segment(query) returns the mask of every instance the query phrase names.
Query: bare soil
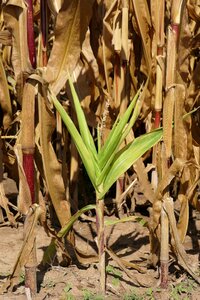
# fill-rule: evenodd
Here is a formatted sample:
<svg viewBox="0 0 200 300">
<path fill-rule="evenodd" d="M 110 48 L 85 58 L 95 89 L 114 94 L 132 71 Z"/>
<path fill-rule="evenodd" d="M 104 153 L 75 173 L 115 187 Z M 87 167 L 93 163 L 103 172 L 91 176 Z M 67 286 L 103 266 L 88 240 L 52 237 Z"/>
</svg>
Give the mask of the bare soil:
<svg viewBox="0 0 200 300">
<path fill-rule="evenodd" d="M 105 297 L 101 296 L 98 269 L 98 264 L 96 263 L 85 265 L 75 264 L 75 259 L 71 265 L 67 267 L 63 267 L 52 260 L 47 270 L 38 269 L 38 292 L 37 299 L 67 300 L 78 299 L 90 300 L 95 299 L 124 299 L 128 300 L 139 299 L 186 299 L 200 299 L 200 287 L 175 263 L 170 264 L 170 276 L 169 287 L 166 291 L 159 288 L 159 268 L 155 269 L 147 268 L 147 263 L 150 251 L 148 229 L 137 222 L 130 222 L 126 223 L 122 223 L 109 227 L 106 232 L 108 246 L 120 257 L 139 266 L 146 273 L 141 273 L 136 270 L 129 268 L 131 279 L 108 255 L 107 260 L 107 291 Z M 12 228 L 8 226 L 0 226 L 0 285 L 6 280 L 7 276 L 11 273 L 21 247 L 23 239 L 23 224 L 19 223 L 18 228 Z M 79 220 L 74 227 L 77 247 L 83 251 L 86 255 L 97 254 L 97 248 L 94 240 L 96 233 L 95 223 L 92 222 Z M 199 238 L 200 222 L 198 214 L 194 213 L 191 219 L 188 234 L 185 240 L 185 247 L 194 269 L 198 270 L 199 262 Z M 50 239 L 47 235 L 42 227 L 38 225 L 37 244 L 37 253 L 38 265 L 41 261 L 45 250 L 50 243 Z M 21 300 L 26 299 L 24 292 L 23 269 L 22 271 L 18 286 L 15 291 L 0 295 L 0 300 Z M 140 212 L 138 215 L 148 219 Z"/>
</svg>

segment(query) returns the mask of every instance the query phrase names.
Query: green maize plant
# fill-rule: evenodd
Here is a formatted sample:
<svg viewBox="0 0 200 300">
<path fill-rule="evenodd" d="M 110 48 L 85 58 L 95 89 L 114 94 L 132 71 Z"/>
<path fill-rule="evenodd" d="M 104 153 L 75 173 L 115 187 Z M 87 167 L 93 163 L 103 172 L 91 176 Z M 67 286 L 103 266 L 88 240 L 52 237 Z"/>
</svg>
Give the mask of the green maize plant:
<svg viewBox="0 0 200 300">
<path fill-rule="evenodd" d="M 101 147 L 100 135 L 98 133 L 98 150 L 96 147 L 88 126 L 82 109 L 76 92 L 71 79 L 69 79 L 69 82 L 72 94 L 78 121 L 79 131 L 71 119 L 54 94 L 50 91 L 50 97 L 56 109 L 60 114 L 62 119 L 73 139 L 87 172 L 96 192 L 98 200 L 102 200 L 105 195 L 113 184 L 119 177 L 123 173 L 140 157 L 153 146 L 162 138 L 162 128 L 141 136 L 137 138 L 131 143 L 119 150 L 120 146 L 132 128 L 139 115 L 141 104 L 139 95 L 141 94 L 142 87 L 138 92 L 121 118 L 116 120 L 104 145 Z"/>
<path fill-rule="evenodd" d="M 96 149 L 95 143 L 90 131 L 71 78 L 69 76 L 69 82 L 79 127 L 79 131 L 54 94 L 49 90 L 50 97 L 56 109 L 59 113 L 71 136 L 78 150 L 79 154 L 94 188 L 96 192 L 97 231 L 98 235 L 99 262 L 101 286 L 103 291 L 105 290 L 105 262 L 104 239 L 104 201 L 103 199 L 105 195 L 120 176 L 130 168 L 136 160 L 162 139 L 162 129 L 158 129 L 154 131 L 136 138 L 133 142 L 128 144 L 122 148 L 119 148 L 132 128 L 139 115 L 141 106 L 140 95 L 142 92 L 142 86 L 139 90 L 130 104 L 122 117 L 116 120 L 110 133 L 103 146 L 101 146 L 100 134 L 97 134 L 98 140 L 98 149 Z"/>
</svg>

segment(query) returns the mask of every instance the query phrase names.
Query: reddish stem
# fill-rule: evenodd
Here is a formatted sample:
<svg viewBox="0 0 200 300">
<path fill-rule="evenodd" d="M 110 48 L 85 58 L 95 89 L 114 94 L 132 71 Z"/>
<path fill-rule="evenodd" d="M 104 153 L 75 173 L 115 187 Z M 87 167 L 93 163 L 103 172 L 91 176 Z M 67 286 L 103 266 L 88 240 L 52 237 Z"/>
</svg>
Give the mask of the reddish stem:
<svg viewBox="0 0 200 300">
<path fill-rule="evenodd" d="M 172 29 L 175 34 L 176 41 L 176 45 L 177 47 L 178 39 L 179 39 L 180 25 L 175 23 L 172 23 L 171 25 Z"/>
<path fill-rule="evenodd" d="M 119 80 L 120 74 L 119 61 L 119 57 L 117 53 L 115 56 L 114 72 L 115 74 L 115 84 L 116 94 L 116 98 L 115 100 L 117 104 L 118 105 L 120 101 L 119 98 Z"/>
<path fill-rule="evenodd" d="M 155 111 L 155 120 L 154 125 L 155 129 L 159 128 L 160 126 L 161 112 L 162 111 Z"/>
<path fill-rule="evenodd" d="M 170 26 L 172 26 L 172 30 L 175 32 L 177 37 L 179 36 L 179 24 L 174 23 Z"/>
<path fill-rule="evenodd" d="M 40 6 L 41 24 L 42 42 L 42 47 L 43 47 L 42 51 L 43 61 L 43 66 L 46 66 L 47 64 L 47 48 L 46 50 L 47 44 L 47 4 L 46 0 L 41 0 L 40 2 Z"/>
<path fill-rule="evenodd" d="M 168 263 L 166 262 L 161 262 L 161 285 L 160 283 L 161 288 L 166 289 L 168 286 Z"/>
<path fill-rule="evenodd" d="M 27 36 L 28 42 L 29 56 L 31 64 L 33 68 L 36 68 L 36 53 L 35 49 L 34 32 L 33 15 L 33 4 L 32 0 L 26 0 L 27 6 Z"/>
<path fill-rule="evenodd" d="M 157 49 L 157 55 L 162 55 L 163 57 L 163 46 L 158 46 Z"/>
<path fill-rule="evenodd" d="M 35 201 L 34 196 L 34 158 L 32 152 L 31 154 L 23 153 L 23 166 L 26 177 L 28 184 L 30 190 L 32 203 L 36 202 Z"/>
</svg>

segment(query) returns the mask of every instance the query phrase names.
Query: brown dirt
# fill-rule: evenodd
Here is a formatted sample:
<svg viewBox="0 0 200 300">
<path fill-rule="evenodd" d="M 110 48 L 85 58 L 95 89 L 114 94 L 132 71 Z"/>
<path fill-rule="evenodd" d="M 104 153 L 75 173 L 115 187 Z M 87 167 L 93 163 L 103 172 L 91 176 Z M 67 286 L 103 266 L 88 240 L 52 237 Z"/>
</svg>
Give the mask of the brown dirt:
<svg viewBox="0 0 200 300">
<path fill-rule="evenodd" d="M 132 277 L 131 280 L 124 271 L 119 269 L 118 265 L 112 259 L 108 257 L 107 279 L 107 292 L 105 297 L 101 297 L 98 270 L 98 264 L 82 265 L 74 263 L 68 267 L 64 267 L 51 263 L 46 271 L 38 271 L 38 292 L 37 299 L 67 300 L 78 299 L 90 300 L 95 299 L 124 299 L 128 300 L 139 299 L 163 299 L 186 299 L 200 299 L 200 287 L 191 279 L 175 264 L 170 266 L 170 278 L 169 289 L 164 291 L 159 289 L 159 270 L 146 269 L 147 262 L 150 250 L 149 245 L 148 229 L 136 222 L 131 222 L 127 223 L 122 223 L 108 228 L 106 233 L 108 246 L 120 257 L 141 267 L 146 272 L 142 274 L 133 269 L 129 269 Z M 22 244 L 23 236 L 23 225 L 20 223 L 18 228 L 13 228 L 6 226 L 0 227 L 0 285 L 5 281 L 7 277 L 11 272 Z M 76 235 L 76 246 L 87 254 L 96 254 L 96 245 L 94 239 L 96 232 L 94 223 L 83 221 L 77 221 L 74 227 Z M 196 215 L 191 219 L 189 228 L 185 243 L 185 247 L 192 262 L 194 268 L 198 269 L 199 261 L 199 237 L 200 221 Z M 50 239 L 46 234 L 41 226 L 39 226 L 37 236 L 37 253 L 38 263 L 41 262 L 45 249 L 50 244 Z M 14 292 L 9 292 L 0 296 L 0 300 L 21 300 L 26 299 L 24 292 L 23 281 L 22 277 L 22 282 Z M 139 282 L 142 287 L 137 287 Z"/>
</svg>

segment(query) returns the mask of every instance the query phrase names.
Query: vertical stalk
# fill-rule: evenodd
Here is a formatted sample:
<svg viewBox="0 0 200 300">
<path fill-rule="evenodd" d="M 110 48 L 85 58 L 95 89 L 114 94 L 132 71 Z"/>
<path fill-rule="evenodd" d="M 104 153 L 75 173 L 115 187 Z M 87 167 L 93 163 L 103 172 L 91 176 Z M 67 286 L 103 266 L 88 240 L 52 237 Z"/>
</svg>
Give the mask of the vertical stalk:
<svg viewBox="0 0 200 300">
<path fill-rule="evenodd" d="M 34 194 L 34 148 L 30 149 L 23 148 L 23 166 L 27 181 L 30 191 L 32 204 L 35 203 Z"/>
<path fill-rule="evenodd" d="M 34 109 L 35 101 L 34 97 L 31 97 L 30 101 L 27 101 L 27 94 L 24 87 L 23 107 L 22 110 L 23 118 L 22 122 L 23 130 L 23 141 L 22 145 L 23 157 L 23 166 L 24 170 L 30 190 L 32 204 L 35 202 L 34 187 L 34 150 L 35 146 L 34 139 Z M 27 263 L 25 267 L 25 285 L 26 291 L 30 293 L 32 297 L 35 297 L 37 290 L 36 268 L 37 264 L 36 255 L 36 243 L 34 239 L 32 250 Z M 33 12 L 33 5 L 32 0 L 26 0 L 27 8 L 27 36 L 29 53 L 29 57 L 32 67 L 36 69 L 36 56 L 34 35 Z"/>
<path fill-rule="evenodd" d="M 168 28 L 167 37 L 167 57 L 166 80 L 166 95 L 163 108 L 163 138 L 165 146 L 165 155 L 167 156 L 162 158 L 162 162 L 164 167 L 162 172 L 164 175 L 166 171 L 170 166 L 170 159 L 172 151 L 173 129 L 172 125 L 174 118 L 175 94 L 175 87 L 177 82 L 177 78 L 176 73 L 177 65 L 178 45 L 181 17 L 182 9 L 186 2 L 185 0 L 172 0 L 171 17 L 171 24 Z M 169 250 L 168 246 L 169 242 L 169 229 L 168 218 L 163 208 L 162 207 L 161 216 L 161 252 L 160 256 L 161 268 L 161 287 L 166 288 L 168 284 L 168 268 Z M 164 197 L 163 206 L 165 200 L 169 195 L 169 191 L 167 191 Z"/>
<path fill-rule="evenodd" d="M 123 115 L 127 107 L 128 101 L 128 90 L 129 86 L 128 82 L 129 78 L 128 65 L 129 58 L 128 43 L 128 21 L 129 5 L 127 0 L 123 0 L 122 3 L 122 34 L 121 38 L 122 38 L 121 58 L 121 96 L 120 111 L 120 115 Z"/>
<path fill-rule="evenodd" d="M 118 109 L 119 109 L 120 105 L 120 87 L 119 89 L 120 81 L 120 59 L 118 55 L 118 53 L 116 53 L 115 56 L 114 73 L 114 94 L 115 108 Z"/>
<path fill-rule="evenodd" d="M 119 80 L 120 86 L 119 92 L 120 100 L 120 110 L 118 114 L 123 115 L 126 110 L 128 103 L 129 99 L 129 68 L 128 64 L 129 58 L 129 50 L 128 29 L 129 9 L 129 5 L 128 0 L 122 0 L 122 14 L 121 35 L 121 42 L 120 63 L 120 82 Z M 122 216 L 123 211 L 122 213 L 121 201 L 119 202 L 118 200 L 123 192 L 124 188 L 125 176 L 124 174 L 117 180 L 116 187 L 116 198 L 118 202 L 116 203 L 119 216 Z M 124 145 L 120 146 L 123 147 Z"/>
<path fill-rule="evenodd" d="M 27 8 L 27 31 L 28 29 L 27 36 L 28 43 L 29 55 L 30 61 L 33 68 L 36 68 L 36 54 L 35 47 L 34 32 L 33 15 L 33 4 L 32 0 L 26 0 Z"/>
<path fill-rule="evenodd" d="M 168 270 L 169 252 L 169 224 L 168 217 L 163 207 L 162 206 L 161 215 L 161 243 L 160 260 L 160 264 L 161 282 L 161 288 L 165 288 L 164 289 L 168 287 Z"/>
<path fill-rule="evenodd" d="M 154 109 L 155 113 L 154 128 L 160 128 L 163 99 L 163 90 L 164 60 L 164 50 L 163 52 L 165 36 L 164 31 L 164 14 L 165 0 L 156 0 L 154 3 L 154 9 L 151 10 L 154 14 L 155 39 L 155 50 L 157 52 L 152 54 L 156 56 L 156 76 L 155 99 L 155 105 Z M 160 170 L 159 153 L 160 155 L 160 145 L 158 144 L 153 147 L 153 157 L 152 161 L 156 168 L 152 173 L 152 177 L 151 181 L 155 191 L 157 188 L 158 182 L 161 177 Z"/>
<path fill-rule="evenodd" d="M 3 146 L 3 145 L 1 137 L 1 132 L 0 135 L 0 185 L 3 181 L 3 148 L 2 150 Z M 0 222 L 3 222 L 4 221 L 3 212 L 0 206 Z"/>
<path fill-rule="evenodd" d="M 96 214 L 97 234 L 97 240 L 99 259 L 99 265 L 100 281 L 101 289 L 103 293 L 105 293 L 106 287 L 106 280 L 105 261 L 105 235 L 104 230 L 105 232 L 104 223 L 104 200 L 99 200 L 97 196 L 96 205 Z"/>
<path fill-rule="evenodd" d="M 162 108 L 163 92 L 163 72 L 161 64 L 163 62 L 159 61 L 159 59 L 160 57 L 162 60 L 163 56 L 163 46 L 158 46 L 157 49 L 157 56 L 158 62 L 157 60 L 156 71 L 156 83 L 155 102 L 155 116 L 154 127 L 155 129 L 160 127 L 161 115 Z"/>
<path fill-rule="evenodd" d="M 41 25 L 42 43 L 42 56 L 43 66 L 46 66 L 47 64 L 47 25 L 47 1 L 45 0 L 40 0 L 40 9 Z"/>
<path fill-rule="evenodd" d="M 172 134 L 173 132 L 172 125 L 174 118 L 175 94 L 175 89 L 177 82 L 177 63 L 178 47 L 179 35 L 181 19 L 182 10 L 187 1 L 184 0 L 172 0 L 171 17 L 171 23 L 168 28 L 167 37 L 167 60 L 166 65 L 167 63 L 166 76 L 166 95 L 164 103 L 163 112 L 163 139 L 165 144 L 166 150 L 166 155 L 169 162 L 170 162 L 171 153 L 172 145 Z"/>
<path fill-rule="evenodd" d="M 35 98 L 34 87 L 27 82 L 24 87 L 23 95 L 22 108 L 22 142 L 23 162 L 23 166 L 30 192 L 32 204 L 35 203 L 34 182 L 34 152 L 35 148 L 34 129 Z M 37 290 L 36 269 L 37 264 L 36 255 L 36 244 L 34 239 L 31 253 L 25 266 L 25 284 L 26 292 L 30 293 L 33 298 L 36 294 Z M 24 234 L 25 236 L 26 227 L 24 229 Z"/>
<path fill-rule="evenodd" d="M 163 199 L 161 211 L 161 222 L 160 227 L 161 225 L 160 238 L 160 273 L 161 285 L 160 283 L 161 288 L 167 288 L 168 284 L 168 273 L 169 253 L 169 224 L 168 217 L 165 211 L 164 206 L 165 208 L 165 203 L 167 200 L 169 196 L 169 191 L 168 186 L 164 195 L 163 194 Z M 166 158 L 166 154 L 165 149 L 163 144 L 162 143 L 161 154 L 161 175 L 163 178 L 168 170 L 168 162 Z"/>
<path fill-rule="evenodd" d="M 122 200 L 118 200 L 122 198 L 120 197 L 122 194 L 124 190 L 124 186 L 125 178 L 124 174 L 119 178 L 118 179 L 116 183 L 116 199 L 117 213 L 120 219 L 121 218 L 123 217 L 122 206 L 121 206 L 123 199 Z"/>
<path fill-rule="evenodd" d="M 156 128 L 160 127 L 161 114 L 163 98 L 163 71 L 162 67 L 165 65 L 162 66 L 162 61 L 164 53 L 163 50 L 165 37 L 164 32 L 164 12 L 165 2 L 164 0 L 158 1 L 159 0 L 156 1 L 157 11 L 155 17 L 155 30 L 157 45 L 157 54 L 156 75 L 156 82 L 155 103 L 155 120 L 154 127 Z"/>
</svg>

